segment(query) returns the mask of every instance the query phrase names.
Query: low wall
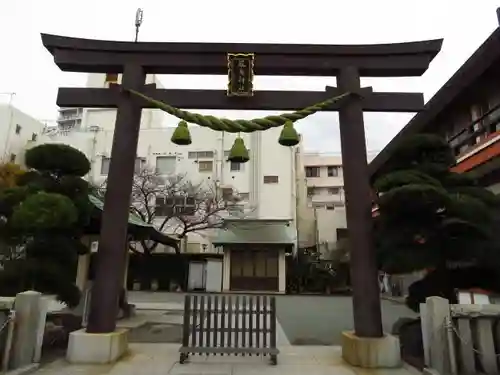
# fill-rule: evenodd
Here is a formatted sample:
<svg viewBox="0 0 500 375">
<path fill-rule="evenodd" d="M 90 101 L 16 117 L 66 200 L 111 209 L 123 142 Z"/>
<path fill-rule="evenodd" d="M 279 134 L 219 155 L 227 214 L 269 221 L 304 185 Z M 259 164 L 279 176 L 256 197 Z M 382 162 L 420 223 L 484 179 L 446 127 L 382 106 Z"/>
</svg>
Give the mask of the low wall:
<svg viewBox="0 0 500 375">
<path fill-rule="evenodd" d="M 500 320 L 500 306 L 492 304 L 479 305 L 475 304 L 462 304 L 450 305 L 447 299 L 439 297 L 429 297 L 420 308 L 425 361 L 426 367 L 434 373 L 441 374 L 477 374 L 481 373 L 500 374 L 500 365 L 497 360 L 500 355 L 500 331 L 497 327 Z"/>
<path fill-rule="evenodd" d="M 47 312 L 50 302 L 49 298 L 43 297 L 41 293 L 33 291 L 28 291 L 18 294 L 15 298 L 5 297 L 0 297 L 0 352 L 1 370 L 3 371 L 19 369 L 29 367 L 40 362 Z"/>
</svg>

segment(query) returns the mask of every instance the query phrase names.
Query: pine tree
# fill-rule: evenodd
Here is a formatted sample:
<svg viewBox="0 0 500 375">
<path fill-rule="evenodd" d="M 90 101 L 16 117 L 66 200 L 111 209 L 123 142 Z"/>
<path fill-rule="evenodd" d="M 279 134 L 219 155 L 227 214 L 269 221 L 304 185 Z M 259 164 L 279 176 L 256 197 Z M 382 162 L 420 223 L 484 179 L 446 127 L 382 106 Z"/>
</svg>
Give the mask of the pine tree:
<svg viewBox="0 0 500 375">
<path fill-rule="evenodd" d="M 25 155 L 25 162 L 30 171 L 19 175 L 16 180 L 17 186 L 0 189 L 0 238 L 4 249 L 8 249 L 9 257 L 4 254 L 3 268 L 0 272 L 0 295 L 12 295 L 30 289 L 49 294 L 56 294 L 58 299 L 71 307 L 76 306 L 80 300 L 80 293 L 75 283 L 75 272 L 78 255 L 89 251 L 81 242 L 84 230 L 90 219 L 91 207 L 88 197 L 88 183 L 81 178 L 90 171 L 90 164 L 85 155 L 70 146 L 59 144 L 44 144 L 28 150 Z"/>
<path fill-rule="evenodd" d="M 497 211 L 500 206 L 500 200 L 492 193 L 479 185 L 471 173 L 456 173 L 449 170 L 455 163 L 455 157 L 446 141 L 434 135 L 422 134 L 407 139 L 394 154 L 381 176 L 374 182 L 380 214 L 374 219 L 376 248 L 380 268 L 389 274 L 406 273 L 423 270 L 429 270 L 425 278 L 411 285 L 407 305 L 418 311 L 418 305 L 431 295 L 439 295 L 449 299 L 452 303 L 456 301 L 455 288 L 477 287 L 500 290 L 500 282 L 495 270 L 499 269 L 499 243 L 496 235 L 498 219 Z M 480 271 L 485 277 L 472 277 Z"/>
</svg>

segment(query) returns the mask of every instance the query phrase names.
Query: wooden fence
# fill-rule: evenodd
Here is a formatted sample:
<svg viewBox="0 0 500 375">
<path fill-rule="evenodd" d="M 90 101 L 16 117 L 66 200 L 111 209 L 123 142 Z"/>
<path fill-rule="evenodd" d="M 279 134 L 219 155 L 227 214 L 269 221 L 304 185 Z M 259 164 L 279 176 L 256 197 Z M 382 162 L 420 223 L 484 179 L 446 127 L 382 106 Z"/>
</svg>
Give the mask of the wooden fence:
<svg viewBox="0 0 500 375">
<path fill-rule="evenodd" d="M 422 332 L 424 347 L 425 365 L 431 371 L 442 375 L 449 374 L 462 374 L 466 375 L 479 374 L 500 374 L 500 305 L 479 305 L 475 304 L 463 305 L 450 305 L 448 300 L 438 297 L 430 297 L 421 307 Z"/>
<path fill-rule="evenodd" d="M 277 356 L 279 352 L 276 346 L 276 300 L 274 296 L 256 295 L 188 294 L 185 298 L 182 346 L 180 350 L 180 363 L 184 363 L 189 354 L 212 355 L 255 355 L 270 356 L 271 364 L 277 364 Z"/>
</svg>

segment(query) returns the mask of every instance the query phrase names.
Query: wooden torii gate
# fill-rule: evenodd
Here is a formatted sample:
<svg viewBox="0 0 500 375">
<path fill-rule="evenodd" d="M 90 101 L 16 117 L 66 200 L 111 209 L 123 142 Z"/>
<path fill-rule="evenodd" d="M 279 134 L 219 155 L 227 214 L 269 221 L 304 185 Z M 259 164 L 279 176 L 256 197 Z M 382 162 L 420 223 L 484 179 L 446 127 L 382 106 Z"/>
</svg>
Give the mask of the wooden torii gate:
<svg viewBox="0 0 500 375">
<path fill-rule="evenodd" d="M 57 66 L 63 71 L 95 73 L 123 73 L 121 85 L 176 107 L 187 109 L 270 110 L 292 110 L 306 107 L 345 92 L 369 92 L 360 88 L 360 76 L 379 77 L 421 76 L 442 47 L 442 40 L 376 45 L 312 45 L 124 42 L 82 39 L 42 34 L 43 44 L 52 55 Z M 151 104 L 122 90 L 112 88 L 60 88 L 56 103 L 62 107 L 117 108 L 117 113 L 97 260 L 96 276 L 87 333 L 106 333 L 114 331 L 118 299 L 124 272 L 128 213 L 142 108 L 152 108 Z M 423 95 L 419 93 L 374 92 L 362 98 L 358 96 L 330 105 L 325 111 L 339 111 L 340 128 L 346 197 L 347 222 L 349 231 L 351 272 L 352 277 L 355 333 L 360 337 L 382 337 L 382 330 L 377 267 L 372 241 L 371 198 L 364 130 L 363 112 L 417 112 L 423 108 Z M 228 53 L 251 54 L 254 58 L 254 70 L 257 75 L 292 76 L 337 76 L 338 88 L 329 87 L 323 92 L 297 91 L 257 91 L 246 97 L 228 96 L 226 90 L 182 90 L 158 89 L 153 85 L 145 85 L 146 74 L 193 74 L 228 75 Z"/>
</svg>

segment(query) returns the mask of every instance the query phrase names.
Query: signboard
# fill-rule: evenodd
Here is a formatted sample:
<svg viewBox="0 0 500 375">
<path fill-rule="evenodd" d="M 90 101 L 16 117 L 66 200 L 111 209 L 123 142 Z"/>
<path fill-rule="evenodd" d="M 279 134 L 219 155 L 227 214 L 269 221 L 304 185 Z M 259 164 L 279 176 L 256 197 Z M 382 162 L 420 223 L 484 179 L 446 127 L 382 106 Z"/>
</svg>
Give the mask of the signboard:
<svg viewBox="0 0 500 375">
<path fill-rule="evenodd" d="M 228 61 L 228 83 L 227 96 L 239 96 L 244 97 L 253 96 L 253 82 L 254 54 L 252 53 L 247 54 L 241 53 L 228 53 L 227 57 Z"/>
</svg>

